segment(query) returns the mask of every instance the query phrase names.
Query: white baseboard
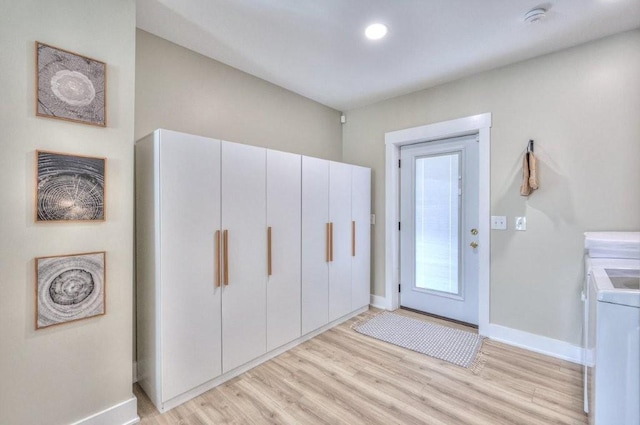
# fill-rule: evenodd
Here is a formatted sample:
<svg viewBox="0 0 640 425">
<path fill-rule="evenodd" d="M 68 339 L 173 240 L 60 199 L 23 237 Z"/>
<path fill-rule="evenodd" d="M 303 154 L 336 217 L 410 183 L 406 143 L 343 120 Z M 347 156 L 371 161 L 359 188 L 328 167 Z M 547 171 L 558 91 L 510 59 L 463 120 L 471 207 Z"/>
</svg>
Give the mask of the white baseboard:
<svg viewBox="0 0 640 425">
<path fill-rule="evenodd" d="M 582 355 L 582 348 L 571 344 L 567 342 L 518 330 L 495 324 L 488 324 L 489 331 L 487 336 L 494 340 L 535 352 L 579 364 L 583 364 Z"/>
<path fill-rule="evenodd" d="M 137 399 L 134 395 L 133 397 L 120 403 L 72 424 L 73 425 L 131 425 L 139 423 L 140 419 L 137 414 Z"/>
<path fill-rule="evenodd" d="M 370 305 L 373 307 L 381 309 L 387 309 L 387 302 L 385 297 L 372 294 L 370 296 Z"/>
</svg>

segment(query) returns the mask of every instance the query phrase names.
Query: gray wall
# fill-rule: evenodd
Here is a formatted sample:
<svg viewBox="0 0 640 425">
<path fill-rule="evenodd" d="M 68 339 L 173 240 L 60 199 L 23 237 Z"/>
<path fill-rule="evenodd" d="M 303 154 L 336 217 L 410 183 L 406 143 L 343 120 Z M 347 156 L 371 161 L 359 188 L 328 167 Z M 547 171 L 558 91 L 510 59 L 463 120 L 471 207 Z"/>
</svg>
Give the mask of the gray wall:
<svg viewBox="0 0 640 425">
<path fill-rule="evenodd" d="M 9 425 L 69 424 L 99 412 L 131 398 L 133 211 L 133 166 L 135 42 L 135 5 L 133 0 L 61 0 L 53 2 L 31 0 L 7 1 L 0 8 L 0 75 L 3 81 L 0 120 L 0 194 L 0 285 L 2 292 L 0 299 L 0 423 Z M 107 62 L 108 127 L 104 128 L 45 118 L 35 117 L 34 96 L 35 45 L 36 40 Z M 34 223 L 35 171 L 35 149 L 103 157 L 107 158 L 107 190 L 106 221 L 101 223 Z M 35 331 L 35 257 L 79 253 L 106 250 L 106 315 Z"/>
<path fill-rule="evenodd" d="M 253 145 L 340 161 L 342 154 L 342 134 L 339 112 L 272 84 L 138 29 L 136 44 L 136 105 L 135 134 L 136 140 L 148 134 L 157 128 L 163 128 Z"/>
<path fill-rule="evenodd" d="M 347 123 L 343 128 L 343 160 L 374 168 L 374 210 L 377 216 L 373 240 L 373 293 L 384 296 L 384 180 L 384 136 L 385 132 L 488 112 L 492 112 L 491 149 L 491 214 L 508 216 L 510 230 L 491 232 L 491 322 L 520 330 L 569 342 L 576 345 L 580 344 L 581 312 L 580 292 L 583 276 L 583 232 L 598 230 L 640 230 L 640 31 L 636 30 L 485 73 L 434 88 L 399 97 L 347 112 Z M 522 154 L 529 139 L 535 139 L 541 188 L 528 198 L 519 196 Z M 527 232 L 514 232 L 512 222 L 515 216 L 527 216 Z"/>
</svg>

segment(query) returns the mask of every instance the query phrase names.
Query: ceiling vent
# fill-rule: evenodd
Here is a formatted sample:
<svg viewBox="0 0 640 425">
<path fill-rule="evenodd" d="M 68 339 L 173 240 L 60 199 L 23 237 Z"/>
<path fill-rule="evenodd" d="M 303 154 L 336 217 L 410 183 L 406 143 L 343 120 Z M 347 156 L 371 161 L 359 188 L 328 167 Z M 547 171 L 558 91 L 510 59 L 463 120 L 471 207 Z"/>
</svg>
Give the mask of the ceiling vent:
<svg viewBox="0 0 640 425">
<path fill-rule="evenodd" d="M 547 10 L 543 8 L 535 8 L 526 13 L 524 17 L 524 21 L 527 23 L 532 24 L 537 23 L 544 19 L 545 19 Z"/>
</svg>

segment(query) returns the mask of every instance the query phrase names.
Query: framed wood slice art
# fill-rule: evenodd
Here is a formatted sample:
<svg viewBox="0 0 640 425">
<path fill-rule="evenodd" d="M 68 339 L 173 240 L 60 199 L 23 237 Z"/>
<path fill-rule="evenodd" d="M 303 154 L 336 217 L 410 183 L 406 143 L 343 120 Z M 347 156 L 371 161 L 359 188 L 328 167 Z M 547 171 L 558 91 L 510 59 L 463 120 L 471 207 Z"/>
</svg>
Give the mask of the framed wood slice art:
<svg viewBox="0 0 640 425">
<path fill-rule="evenodd" d="M 105 193 L 106 159 L 102 158 L 67 154 L 44 151 L 36 151 L 36 221 L 105 221 Z"/>
<path fill-rule="evenodd" d="M 36 116 L 54 118 L 105 127 L 106 123 L 106 63 L 42 43 L 36 41 Z"/>
<path fill-rule="evenodd" d="M 95 252 L 91 253 L 67 255 L 35 258 L 36 275 L 36 329 L 37 329 L 106 314 L 105 256 L 105 252 Z"/>
</svg>

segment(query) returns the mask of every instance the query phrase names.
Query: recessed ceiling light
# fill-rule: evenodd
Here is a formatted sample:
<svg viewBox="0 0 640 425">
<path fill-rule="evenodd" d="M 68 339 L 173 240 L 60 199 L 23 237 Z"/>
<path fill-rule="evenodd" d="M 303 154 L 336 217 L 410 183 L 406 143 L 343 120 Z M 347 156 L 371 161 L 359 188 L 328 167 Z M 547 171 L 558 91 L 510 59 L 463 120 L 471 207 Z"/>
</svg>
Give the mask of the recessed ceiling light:
<svg viewBox="0 0 640 425">
<path fill-rule="evenodd" d="M 536 8 L 531 10 L 525 14 L 524 21 L 531 24 L 540 22 L 542 20 L 546 17 L 546 9 L 542 8 Z"/>
<path fill-rule="evenodd" d="M 365 34 L 367 38 L 373 40 L 377 40 L 383 38 L 387 33 L 387 28 L 384 24 L 376 23 L 368 26 L 365 30 Z"/>
</svg>

